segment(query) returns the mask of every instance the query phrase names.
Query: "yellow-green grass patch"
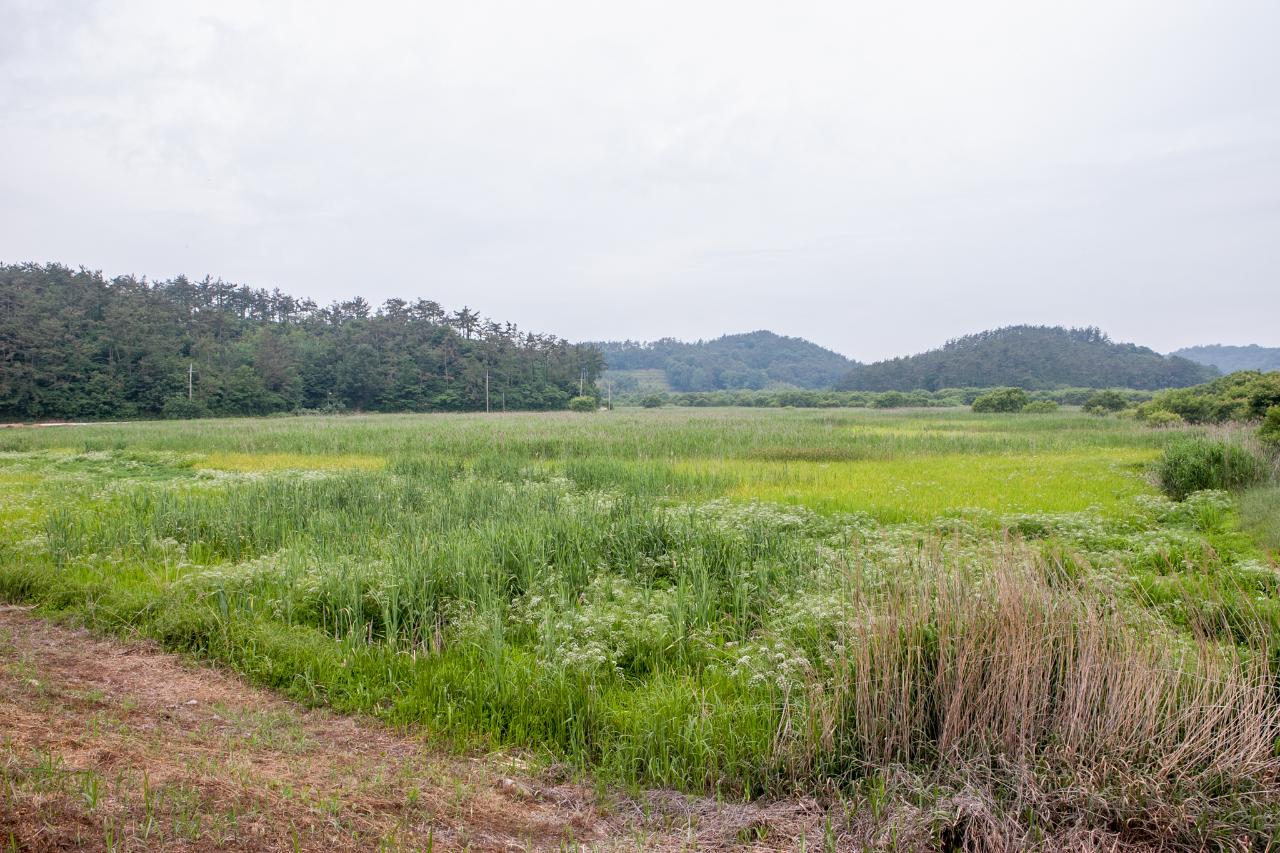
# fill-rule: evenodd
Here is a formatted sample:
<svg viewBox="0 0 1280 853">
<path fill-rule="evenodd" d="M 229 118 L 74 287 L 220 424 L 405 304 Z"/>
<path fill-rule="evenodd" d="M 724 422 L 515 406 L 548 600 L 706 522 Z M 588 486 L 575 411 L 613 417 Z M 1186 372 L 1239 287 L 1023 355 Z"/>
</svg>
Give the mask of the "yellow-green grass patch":
<svg viewBox="0 0 1280 853">
<path fill-rule="evenodd" d="M 47 477 L 45 473 L 27 470 L 6 470 L 0 469 L 0 485 L 8 487 L 33 487 L 41 485 Z"/>
<path fill-rule="evenodd" d="M 703 459 L 681 463 L 701 472 L 725 476 L 737 483 L 728 492 L 734 498 L 768 500 L 802 505 L 821 512 L 862 511 L 887 521 L 926 520 L 960 508 L 978 508 L 1000 513 L 1079 511 L 1094 507 L 1105 511 L 1153 489 L 1142 474 L 1155 452 L 1138 448 L 1113 448 L 1079 453 L 911 456 L 902 458 L 820 462 Z"/>
<path fill-rule="evenodd" d="M 289 470 L 380 470 L 387 462 L 384 457 L 364 455 L 330 455 L 287 453 L 267 453 L 263 454 L 223 452 L 206 455 L 195 467 L 202 468 L 238 472 Z"/>
</svg>

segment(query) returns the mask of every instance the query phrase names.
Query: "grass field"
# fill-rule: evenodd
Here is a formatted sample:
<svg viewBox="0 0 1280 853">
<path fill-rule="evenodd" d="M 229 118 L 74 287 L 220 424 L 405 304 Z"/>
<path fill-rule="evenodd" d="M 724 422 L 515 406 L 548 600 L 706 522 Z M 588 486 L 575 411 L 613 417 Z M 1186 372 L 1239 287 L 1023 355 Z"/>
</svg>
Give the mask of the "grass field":
<svg viewBox="0 0 1280 853">
<path fill-rule="evenodd" d="M 1244 499 L 1204 492 L 1178 504 L 1157 495 L 1145 473 L 1172 433 L 1077 413 L 1001 416 L 929 411 L 624 410 L 593 415 L 386 416 L 147 423 L 0 431 L 0 597 L 37 603 L 109 630 L 141 632 L 185 652 L 219 660 L 294 697 L 423 727 L 462 748 L 522 748 L 614 783 L 714 792 L 730 798 L 820 793 L 876 816 L 866 832 L 904 832 L 944 847 L 958 820 L 936 816 L 967 802 L 962 836 L 1058 850 L 1078 834 L 1199 848 L 1275 839 L 1278 750 L 1273 651 L 1280 628 L 1270 491 Z"/>
</svg>

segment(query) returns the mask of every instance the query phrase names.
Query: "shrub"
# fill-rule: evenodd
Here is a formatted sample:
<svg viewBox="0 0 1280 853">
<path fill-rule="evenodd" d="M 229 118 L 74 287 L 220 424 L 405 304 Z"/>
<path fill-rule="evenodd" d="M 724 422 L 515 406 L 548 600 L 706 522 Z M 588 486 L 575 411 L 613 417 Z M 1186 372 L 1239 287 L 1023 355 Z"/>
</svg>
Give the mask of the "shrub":
<svg viewBox="0 0 1280 853">
<path fill-rule="evenodd" d="M 1178 426 L 1185 423 L 1184 419 L 1176 413 L 1160 409 L 1148 410 L 1144 411 L 1140 408 L 1137 413 L 1138 418 L 1150 426 L 1158 428 Z"/>
<path fill-rule="evenodd" d="M 597 400 L 593 397 L 584 395 L 575 397 L 570 400 L 568 406 L 569 410 L 576 412 L 594 412 L 599 408 Z"/>
<path fill-rule="evenodd" d="M 1265 373 L 1254 371 L 1239 371 L 1201 385 L 1164 391 L 1153 398 L 1152 408 L 1174 412 L 1190 423 L 1217 423 L 1261 418 L 1271 406 L 1280 404 L 1280 371 Z"/>
<path fill-rule="evenodd" d="M 1092 414 L 1107 414 L 1121 411 L 1127 408 L 1129 404 L 1128 398 L 1121 392 L 1113 390 L 1105 390 L 1093 393 L 1084 403 L 1084 410 Z"/>
<path fill-rule="evenodd" d="M 996 389 L 981 395 L 974 400 L 972 407 L 973 412 L 994 413 L 1021 412 L 1029 401 L 1028 393 L 1020 388 L 1012 387 Z"/>
<path fill-rule="evenodd" d="M 1264 420 L 1259 432 L 1259 436 L 1263 442 L 1269 445 L 1280 447 L 1280 405 L 1275 405 L 1267 409 Z"/>
<path fill-rule="evenodd" d="M 1156 475 L 1161 487 L 1169 496 L 1179 500 L 1194 492 L 1207 489 L 1239 489 L 1265 479 L 1267 469 L 1264 462 L 1246 448 L 1234 443 L 1201 437 L 1179 441 L 1168 446 L 1156 466 Z"/>
<path fill-rule="evenodd" d="M 911 398 L 905 393 L 898 391 L 886 391 L 876 396 L 872 402 L 872 407 L 887 409 L 905 407 L 911 405 Z"/>
<path fill-rule="evenodd" d="M 1055 402 L 1051 400 L 1035 400 L 1026 404 L 1021 411 L 1025 413 L 1038 414 L 1053 413 L 1059 409 L 1059 405 Z"/>
<path fill-rule="evenodd" d="M 1269 416 L 1271 410 L 1280 405 L 1280 371 L 1274 371 L 1261 375 L 1248 385 L 1248 402 L 1250 414 L 1256 417 L 1262 417 Z"/>
<path fill-rule="evenodd" d="M 664 398 L 660 395 L 656 394 L 648 394 L 641 401 L 641 405 L 645 408 L 655 408 L 662 407 L 665 402 Z"/>
</svg>

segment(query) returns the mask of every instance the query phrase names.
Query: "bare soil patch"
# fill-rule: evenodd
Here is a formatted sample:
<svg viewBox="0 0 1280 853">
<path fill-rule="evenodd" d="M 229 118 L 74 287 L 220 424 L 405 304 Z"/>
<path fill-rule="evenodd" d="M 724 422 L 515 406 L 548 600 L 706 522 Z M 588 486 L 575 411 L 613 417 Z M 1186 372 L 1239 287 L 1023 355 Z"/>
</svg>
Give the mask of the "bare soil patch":
<svg viewBox="0 0 1280 853">
<path fill-rule="evenodd" d="M 809 849 L 820 849 L 822 814 L 813 802 L 732 805 L 656 791 L 637 798 L 556 781 L 521 771 L 517 757 L 464 758 L 432 748 L 424 737 L 282 700 L 220 669 L 192 664 L 142 641 L 121 641 L 45 621 L 24 608 L 0 607 L 0 848 L 33 851 L 86 850 L 621 850 L 792 849 L 806 836 Z"/>
</svg>

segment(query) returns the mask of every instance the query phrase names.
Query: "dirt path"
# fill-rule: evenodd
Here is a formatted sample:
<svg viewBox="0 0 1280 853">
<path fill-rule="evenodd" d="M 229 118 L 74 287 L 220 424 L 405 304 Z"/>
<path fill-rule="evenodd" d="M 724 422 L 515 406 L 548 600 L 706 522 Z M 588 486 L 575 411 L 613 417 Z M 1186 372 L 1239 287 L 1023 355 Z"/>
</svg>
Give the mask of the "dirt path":
<svg viewBox="0 0 1280 853">
<path fill-rule="evenodd" d="M 217 669 L 192 665 L 147 643 L 112 640 L 45 621 L 20 608 L 0 607 L 0 850 L 338 850 L 789 849 L 808 837 L 807 849 L 821 849 L 821 818 L 813 804 L 726 805 L 664 792 L 647 794 L 642 805 L 627 797 L 600 797 L 582 785 L 556 784 L 521 772 L 514 758 L 467 759 L 443 754 L 416 738 L 367 721 L 299 707 Z"/>
</svg>

